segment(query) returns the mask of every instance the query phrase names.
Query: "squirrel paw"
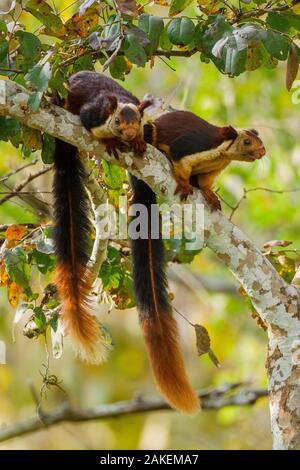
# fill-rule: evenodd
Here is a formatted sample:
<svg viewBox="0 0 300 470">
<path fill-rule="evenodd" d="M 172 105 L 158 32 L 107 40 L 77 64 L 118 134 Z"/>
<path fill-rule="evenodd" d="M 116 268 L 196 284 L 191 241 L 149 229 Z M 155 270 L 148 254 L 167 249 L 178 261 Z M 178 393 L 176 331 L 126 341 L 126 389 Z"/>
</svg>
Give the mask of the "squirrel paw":
<svg viewBox="0 0 300 470">
<path fill-rule="evenodd" d="M 189 195 L 191 195 L 193 192 L 193 188 L 191 185 L 187 184 L 183 185 L 183 184 L 178 183 L 174 193 L 176 196 L 176 194 L 180 194 L 180 199 L 181 201 L 185 201 Z"/>
<path fill-rule="evenodd" d="M 134 153 L 139 156 L 142 156 L 146 150 L 146 148 L 147 146 L 145 141 L 140 138 L 136 138 L 138 139 L 134 139 L 131 143 L 131 147 Z"/>
<path fill-rule="evenodd" d="M 124 149 L 124 146 L 122 146 L 122 142 L 121 142 L 114 138 L 105 138 L 107 139 L 102 139 L 103 144 L 105 145 L 106 151 L 109 155 L 113 155 L 117 160 L 119 160 L 119 156 L 117 150 L 118 148 L 120 151 Z"/>
</svg>

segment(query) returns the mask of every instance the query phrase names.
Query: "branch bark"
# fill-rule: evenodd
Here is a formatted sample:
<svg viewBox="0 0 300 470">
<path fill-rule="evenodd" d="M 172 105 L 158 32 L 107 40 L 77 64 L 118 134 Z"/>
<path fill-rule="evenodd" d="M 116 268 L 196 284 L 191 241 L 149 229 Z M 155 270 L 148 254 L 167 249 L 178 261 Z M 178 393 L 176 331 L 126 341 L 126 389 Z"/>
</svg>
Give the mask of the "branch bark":
<svg viewBox="0 0 300 470">
<path fill-rule="evenodd" d="M 0 443 L 13 438 L 22 436 L 65 422 L 82 422 L 107 419 L 112 418 L 116 418 L 137 413 L 143 413 L 162 410 L 172 410 L 168 404 L 162 399 L 145 400 L 141 398 L 137 398 L 129 401 L 118 402 L 86 409 L 74 408 L 67 402 L 59 408 L 53 411 L 47 413 L 39 409 L 39 415 L 17 423 L 4 427 L 0 431 Z M 268 395 L 267 389 L 244 389 L 232 394 L 232 391 L 240 387 L 240 383 L 235 384 L 226 384 L 216 389 L 199 391 L 203 409 L 208 410 L 217 410 L 229 406 L 247 406 L 255 404 L 259 399 Z"/>
<path fill-rule="evenodd" d="M 297 447 L 300 441 L 300 298 L 297 286 L 287 284 L 279 275 L 274 268 L 243 232 L 230 221 L 219 211 L 212 212 L 205 202 L 200 191 L 196 190 L 186 201 L 195 208 L 202 204 L 204 208 L 204 238 L 207 245 L 231 271 L 245 290 L 267 328 L 269 342 L 266 366 L 269 382 L 270 410 L 274 445 L 275 449 L 291 449 Z M 0 114 L 12 116 L 28 126 L 53 135 L 74 145 L 81 151 L 90 153 L 120 165 L 145 182 L 167 202 L 180 204 L 179 198 L 174 196 L 175 182 L 171 175 L 169 163 L 165 157 L 155 148 L 148 146 L 144 158 L 137 158 L 130 152 L 119 154 L 119 160 L 115 160 L 105 153 L 103 146 L 91 138 L 90 134 L 80 125 L 79 118 L 58 107 L 43 102 L 38 112 L 33 114 L 27 105 L 29 95 L 27 91 L 15 83 L 2 80 L 0 84 Z M 185 219 L 185 224 L 192 226 L 192 220 Z"/>
</svg>

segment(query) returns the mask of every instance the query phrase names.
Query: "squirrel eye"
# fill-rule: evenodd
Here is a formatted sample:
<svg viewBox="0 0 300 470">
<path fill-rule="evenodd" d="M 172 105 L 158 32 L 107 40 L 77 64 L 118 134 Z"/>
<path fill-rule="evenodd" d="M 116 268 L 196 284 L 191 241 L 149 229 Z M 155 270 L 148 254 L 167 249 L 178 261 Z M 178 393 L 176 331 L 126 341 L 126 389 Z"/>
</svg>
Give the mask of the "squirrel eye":
<svg viewBox="0 0 300 470">
<path fill-rule="evenodd" d="M 115 119 L 115 122 L 117 125 L 120 124 L 120 120 L 117 116 Z"/>
<path fill-rule="evenodd" d="M 245 139 L 243 143 L 245 143 L 243 144 L 247 146 L 251 145 L 251 139 Z"/>
</svg>

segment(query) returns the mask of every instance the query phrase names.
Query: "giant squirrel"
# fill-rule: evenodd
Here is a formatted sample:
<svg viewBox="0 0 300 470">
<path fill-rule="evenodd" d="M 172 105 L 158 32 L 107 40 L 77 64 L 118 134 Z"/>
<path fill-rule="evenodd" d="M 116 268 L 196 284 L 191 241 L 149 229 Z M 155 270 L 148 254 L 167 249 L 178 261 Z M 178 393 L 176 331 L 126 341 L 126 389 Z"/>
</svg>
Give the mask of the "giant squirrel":
<svg viewBox="0 0 300 470">
<path fill-rule="evenodd" d="M 88 256 L 88 248 L 91 227 L 89 217 L 89 201 L 84 185 L 84 177 L 82 165 L 76 148 L 57 139 L 55 152 L 54 201 L 54 213 L 55 225 L 54 236 L 57 258 L 57 265 L 55 279 L 63 306 L 61 317 L 75 343 L 79 355 L 91 362 L 99 363 L 105 354 L 105 349 L 100 330 L 90 304 L 91 276 L 87 268 Z M 141 327 L 143 332 L 156 382 L 161 391 L 172 406 L 186 413 L 195 413 L 199 408 L 199 400 L 186 375 L 182 353 L 180 347 L 176 322 L 173 317 L 167 289 L 164 262 L 164 251 L 162 239 L 131 240 L 133 264 L 133 279 Z M 67 85 L 69 94 L 65 104 L 66 109 L 79 116 L 85 128 L 104 143 L 108 151 L 117 157 L 116 149 L 123 148 L 122 143 L 126 142 L 136 154 L 142 155 L 146 145 L 142 139 L 142 129 L 141 120 L 143 109 L 150 103 L 142 102 L 110 78 L 94 72 L 80 72 L 70 77 Z M 155 193 L 142 181 L 132 176 L 130 178 L 133 191 L 133 202 L 144 204 L 148 209 L 148 220 L 150 228 L 151 205 L 156 203 Z"/>
<path fill-rule="evenodd" d="M 221 209 L 219 200 L 211 188 L 218 174 L 233 160 L 251 162 L 261 158 L 265 155 L 265 148 L 256 130 L 235 129 L 231 126 L 221 127 L 216 126 L 187 111 L 173 111 L 162 115 L 153 122 L 144 125 L 144 138 L 146 142 L 151 144 L 163 152 L 171 162 L 174 176 L 177 183 L 175 194 L 179 193 L 181 199 L 185 200 L 187 196 L 193 192 L 193 186 L 200 188 L 204 197 L 213 209 Z"/>
</svg>

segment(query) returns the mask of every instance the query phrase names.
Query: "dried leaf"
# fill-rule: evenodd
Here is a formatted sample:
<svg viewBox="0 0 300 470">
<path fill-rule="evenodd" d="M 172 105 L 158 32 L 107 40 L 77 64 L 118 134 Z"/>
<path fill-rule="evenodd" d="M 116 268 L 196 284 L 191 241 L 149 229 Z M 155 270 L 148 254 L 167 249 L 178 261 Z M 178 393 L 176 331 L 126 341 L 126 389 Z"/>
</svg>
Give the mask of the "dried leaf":
<svg viewBox="0 0 300 470">
<path fill-rule="evenodd" d="M 201 325 L 196 324 L 194 325 L 196 336 L 196 344 L 199 357 L 200 356 L 209 352 L 210 348 L 210 338 L 208 333 L 205 327 Z"/>
<path fill-rule="evenodd" d="M 217 358 L 212 350 L 210 346 L 211 343 L 209 335 L 207 330 L 204 326 L 196 324 L 192 326 L 194 326 L 196 335 L 196 344 L 199 357 L 200 356 L 207 353 L 209 357 L 216 367 L 221 367 L 221 366 Z"/>
<path fill-rule="evenodd" d="M 121 13 L 131 16 L 138 16 L 140 12 L 137 4 L 135 0 L 116 0 L 116 2 Z"/>
<path fill-rule="evenodd" d="M 290 91 L 295 80 L 297 76 L 299 68 L 298 53 L 298 49 L 295 43 L 292 42 L 291 45 L 290 49 L 287 63 L 286 78 L 286 87 L 288 91 Z"/>
<path fill-rule="evenodd" d="M 266 242 L 263 246 L 265 249 L 277 246 L 284 247 L 288 246 L 293 243 L 293 242 L 285 240 L 273 240 Z"/>
<path fill-rule="evenodd" d="M 24 145 L 29 148 L 33 151 L 36 151 L 42 149 L 42 140 L 40 131 L 37 130 L 24 125 L 22 127 L 22 137 Z"/>
<path fill-rule="evenodd" d="M 69 34 L 75 33 L 81 37 L 87 37 L 91 29 L 98 25 L 99 17 L 99 9 L 96 5 L 92 7 L 87 9 L 84 14 L 80 15 L 80 13 L 75 14 L 66 22 L 65 27 Z"/>
</svg>

